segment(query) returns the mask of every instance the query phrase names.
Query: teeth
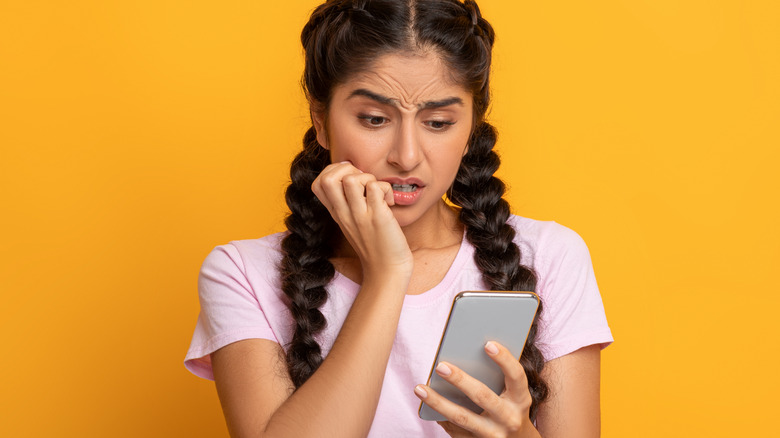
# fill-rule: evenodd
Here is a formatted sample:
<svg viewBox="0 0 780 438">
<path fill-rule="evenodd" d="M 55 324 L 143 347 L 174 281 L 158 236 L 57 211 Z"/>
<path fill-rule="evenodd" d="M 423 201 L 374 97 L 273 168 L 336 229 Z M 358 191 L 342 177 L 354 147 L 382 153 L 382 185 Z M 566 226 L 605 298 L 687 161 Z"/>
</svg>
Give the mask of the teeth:
<svg viewBox="0 0 780 438">
<path fill-rule="evenodd" d="M 418 186 L 415 184 L 408 185 L 402 184 L 392 184 L 392 187 L 394 191 L 407 192 L 411 192 L 415 191 Z"/>
</svg>

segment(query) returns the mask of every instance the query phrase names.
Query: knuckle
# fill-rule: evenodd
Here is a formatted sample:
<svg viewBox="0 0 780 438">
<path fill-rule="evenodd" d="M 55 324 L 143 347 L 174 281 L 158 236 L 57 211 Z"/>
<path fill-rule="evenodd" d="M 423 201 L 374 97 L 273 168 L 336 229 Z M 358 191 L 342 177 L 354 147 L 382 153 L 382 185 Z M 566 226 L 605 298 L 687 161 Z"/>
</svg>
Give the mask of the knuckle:
<svg viewBox="0 0 780 438">
<path fill-rule="evenodd" d="M 511 432 L 515 432 L 521 429 L 525 421 L 523 409 L 517 405 L 513 405 L 504 412 L 505 419 L 504 423 L 507 430 Z"/>
<path fill-rule="evenodd" d="M 378 191 L 385 192 L 392 190 L 392 186 L 388 183 L 383 181 L 375 180 L 375 179 L 367 183 L 378 190 Z"/>
<path fill-rule="evenodd" d="M 369 181 L 366 185 L 366 191 L 370 191 L 376 193 L 377 193 L 381 191 L 378 185 L 373 181 Z"/>
<path fill-rule="evenodd" d="M 333 185 L 331 179 L 332 178 L 322 178 L 319 183 L 318 187 L 322 193 L 327 192 Z"/>
<path fill-rule="evenodd" d="M 459 411 L 454 414 L 450 420 L 453 423 L 465 429 L 468 429 L 469 418 L 467 414 L 463 411 Z"/>
<path fill-rule="evenodd" d="M 320 175 L 321 180 L 323 185 L 332 185 L 337 184 L 339 183 L 341 179 L 338 174 L 333 173 L 329 173 Z"/>
<path fill-rule="evenodd" d="M 348 174 L 342 177 L 342 183 L 347 184 L 354 184 L 359 183 L 360 179 L 359 175 L 353 174 Z"/>
<path fill-rule="evenodd" d="M 507 419 L 506 426 L 507 430 L 511 432 L 515 432 L 519 431 L 522 427 L 523 423 L 522 419 L 518 416 L 512 416 L 511 418 Z"/>
<path fill-rule="evenodd" d="M 474 393 L 474 397 L 473 401 L 478 405 L 484 408 L 487 405 L 493 400 L 496 395 L 493 391 L 485 387 L 481 387 Z"/>
</svg>

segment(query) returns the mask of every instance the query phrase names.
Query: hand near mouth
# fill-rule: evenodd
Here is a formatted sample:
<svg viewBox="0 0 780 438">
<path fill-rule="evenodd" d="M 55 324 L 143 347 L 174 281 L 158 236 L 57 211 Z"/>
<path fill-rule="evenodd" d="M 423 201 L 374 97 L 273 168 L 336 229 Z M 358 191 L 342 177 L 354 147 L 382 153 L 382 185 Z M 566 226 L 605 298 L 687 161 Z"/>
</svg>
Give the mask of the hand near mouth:
<svg viewBox="0 0 780 438">
<path fill-rule="evenodd" d="M 374 175 L 362 172 L 349 162 L 328 165 L 315 180 L 312 186 L 312 191 L 328 210 L 359 257 L 363 273 L 363 282 L 375 278 L 383 278 L 401 276 L 410 279 L 413 266 L 413 258 L 405 237 L 389 206 L 395 205 L 393 184 L 385 181 L 378 181 Z"/>
<path fill-rule="evenodd" d="M 420 198 L 422 193 L 425 189 L 425 186 L 422 181 L 416 178 L 406 178 L 390 177 L 382 180 L 391 184 L 393 195 L 395 205 L 408 206 L 416 203 Z"/>
</svg>

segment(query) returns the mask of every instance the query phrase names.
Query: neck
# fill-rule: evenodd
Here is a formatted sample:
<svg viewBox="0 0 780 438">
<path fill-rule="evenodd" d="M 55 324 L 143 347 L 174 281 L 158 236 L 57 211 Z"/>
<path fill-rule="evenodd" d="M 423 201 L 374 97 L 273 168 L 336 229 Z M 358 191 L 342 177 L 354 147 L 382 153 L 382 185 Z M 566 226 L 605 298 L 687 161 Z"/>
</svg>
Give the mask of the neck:
<svg viewBox="0 0 780 438">
<path fill-rule="evenodd" d="M 458 214 L 454 208 L 448 205 L 443 200 L 415 222 L 402 228 L 411 251 L 414 252 L 419 249 L 435 249 L 449 246 L 462 241 L 463 225 L 458 218 Z"/>
</svg>

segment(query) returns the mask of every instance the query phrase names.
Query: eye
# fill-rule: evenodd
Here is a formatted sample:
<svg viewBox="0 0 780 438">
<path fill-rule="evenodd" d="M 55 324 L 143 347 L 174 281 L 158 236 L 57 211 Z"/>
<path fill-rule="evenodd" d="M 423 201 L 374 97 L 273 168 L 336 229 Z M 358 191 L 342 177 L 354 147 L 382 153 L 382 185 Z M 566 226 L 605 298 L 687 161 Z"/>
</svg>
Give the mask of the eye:
<svg viewBox="0 0 780 438">
<path fill-rule="evenodd" d="M 375 128 L 380 127 L 388 122 L 388 118 L 381 116 L 365 115 L 361 115 L 357 118 L 361 119 L 366 126 Z"/>
<path fill-rule="evenodd" d="M 432 130 L 437 131 L 445 131 L 451 126 L 455 124 L 455 122 L 436 120 L 433 120 L 425 122 Z"/>
</svg>

